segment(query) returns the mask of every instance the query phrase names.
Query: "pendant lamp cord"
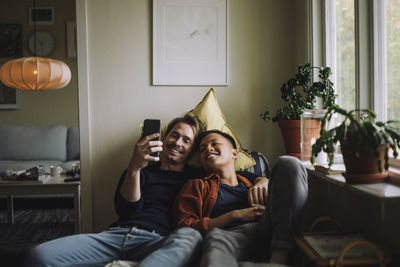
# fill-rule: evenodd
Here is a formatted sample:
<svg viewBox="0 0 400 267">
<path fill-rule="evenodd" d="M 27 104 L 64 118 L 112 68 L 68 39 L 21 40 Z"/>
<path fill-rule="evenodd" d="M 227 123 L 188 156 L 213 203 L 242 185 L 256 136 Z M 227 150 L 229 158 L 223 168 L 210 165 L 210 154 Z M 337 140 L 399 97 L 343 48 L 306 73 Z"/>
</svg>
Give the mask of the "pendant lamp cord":
<svg viewBox="0 0 400 267">
<path fill-rule="evenodd" d="M 33 15 L 34 31 L 34 49 L 33 56 L 36 57 L 36 41 L 37 43 L 36 36 L 36 25 L 37 15 L 36 4 L 36 0 L 34 0 Z"/>
</svg>

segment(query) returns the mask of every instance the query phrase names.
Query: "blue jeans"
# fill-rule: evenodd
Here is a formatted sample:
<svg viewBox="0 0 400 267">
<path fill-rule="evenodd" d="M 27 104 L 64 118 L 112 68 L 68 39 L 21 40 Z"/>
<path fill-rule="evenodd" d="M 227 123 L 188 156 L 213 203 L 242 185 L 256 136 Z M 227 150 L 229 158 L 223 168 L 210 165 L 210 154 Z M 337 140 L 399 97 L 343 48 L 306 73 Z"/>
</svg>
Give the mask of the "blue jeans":
<svg viewBox="0 0 400 267">
<path fill-rule="evenodd" d="M 227 266 L 231 267 L 238 266 L 238 260 L 245 260 L 268 261 L 272 249 L 285 249 L 290 250 L 294 248 L 294 244 L 293 239 L 298 229 L 300 212 L 306 201 L 308 192 L 307 172 L 298 159 L 290 156 L 281 156 L 272 171 L 269 187 L 267 210 L 257 223 L 248 223 L 226 230 L 215 228 L 210 231 L 206 236 L 203 242 L 201 266 Z"/>
<path fill-rule="evenodd" d="M 68 236 L 43 243 L 31 250 L 27 259 L 26 266 L 52 266 L 56 267 L 67 266 L 103 266 L 115 260 L 127 260 L 138 261 L 143 260 L 139 266 L 158 266 L 162 267 L 171 266 L 184 266 L 190 263 L 192 254 L 196 249 L 202 238 L 200 233 L 193 229 L 189 228 L 179 228 L 167 236 L 163 237 L 156 233 L 143 230 L 134 227 L 130 228 L 125 228 L 113 227 L 103 232 L 95 234 L 83 234 Z M 150 257 L 146 258 L 150 253 L 152 253 Z M 156 250 L 162 247 L 161 251 Z"/>
</svg>

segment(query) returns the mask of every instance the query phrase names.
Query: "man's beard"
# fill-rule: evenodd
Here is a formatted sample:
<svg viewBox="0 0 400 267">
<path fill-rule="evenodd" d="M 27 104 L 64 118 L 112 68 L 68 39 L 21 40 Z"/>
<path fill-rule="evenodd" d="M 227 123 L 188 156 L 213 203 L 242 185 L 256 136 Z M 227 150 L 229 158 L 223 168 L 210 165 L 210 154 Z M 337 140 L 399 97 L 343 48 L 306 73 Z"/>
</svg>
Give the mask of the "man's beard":
<svg viewBox="0 0 400 267">
<path fill-rule="evenodd" d="M 168 162 L 173 165 L 177 165 L 182 162 L 179 162 L 179 160 L 175 160 L 172 156 L 168 156 L 170 157 L 167 157 Z"/>
<path fill-rule="evenodd" d="M 186 159 L 182 158 L 181 158 L 178 160 L 174 159 L 173 156 L 167 156 L 166 158 L 169 163 L 173 165 L 177 165 L 183 163 L 187 162 L 186 161 Z"/>
<path fill-rule="evenodd" d="M 165 157 L 170 164 L 175 165 L 181 164 L 186 162 L 188 158 L 189 157 L 182 157 L 181 155 L 177 155 L 178 159 L 176 159 L 175 160 L 174 155 L 166 155 L 166 157 Z M 176 151 L 181 152 L 181 149 L 180 149 L 176 146 L 173 144 L 168 144 L 167 147 L 167 149 L 171 150 L 175 150 Z"/>
</svg>

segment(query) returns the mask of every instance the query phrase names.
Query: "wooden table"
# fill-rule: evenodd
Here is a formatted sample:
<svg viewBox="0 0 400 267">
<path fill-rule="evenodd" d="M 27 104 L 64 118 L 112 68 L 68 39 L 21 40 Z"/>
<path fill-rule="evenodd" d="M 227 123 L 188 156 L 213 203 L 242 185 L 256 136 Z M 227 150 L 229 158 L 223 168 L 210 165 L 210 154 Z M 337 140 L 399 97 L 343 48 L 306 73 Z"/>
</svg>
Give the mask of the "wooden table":
<svg viewBox="0 0 400 267">
<path fill-rule="evenodd" d="M 76 233 L 81 233 L 81 216 L 80 193 L 80 182 L 64 182 L 64 177 L 56 177 L 46 176 L 41 182 L 37 181 L 8 181 L 0 180 L 0 195 L 4 195 L 7 196 L 8 214 L 8 223 L 14 223 L 13 196 L 18 195 L 44 195 L 67 194 L 72 194 L 74 199 L 74 225 Z"/>
</svg>

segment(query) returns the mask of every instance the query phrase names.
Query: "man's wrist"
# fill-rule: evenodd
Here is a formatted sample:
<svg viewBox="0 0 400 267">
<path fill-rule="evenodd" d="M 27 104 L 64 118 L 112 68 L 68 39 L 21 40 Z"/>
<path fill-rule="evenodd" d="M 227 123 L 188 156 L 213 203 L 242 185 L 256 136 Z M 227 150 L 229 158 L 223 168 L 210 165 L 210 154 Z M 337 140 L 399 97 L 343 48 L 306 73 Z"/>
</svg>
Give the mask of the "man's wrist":
<svg viewBox="0 0 400 267">
<path fill-rule="evenodd" d="M 133 168 L 129 167 L 127 170 L 126 177 L 128 178 L 132 178 L 136 177 L 138 173 L 140 173 L 141 168 Z"/>
<path fill-rule="evenodd" d="M 234 210 L 230 212 L 229 215 L 229 220 L 232 221 L 236 221 L 238 218 L 239 217 L 238 214 L 237 210 Z"/>
<path fill-rule="evenodd" d="M 258 177 L 254 180 L 254 184 L 263 183 L 269 183 L 269 179 L 265 177 Z"/>
</svg>

